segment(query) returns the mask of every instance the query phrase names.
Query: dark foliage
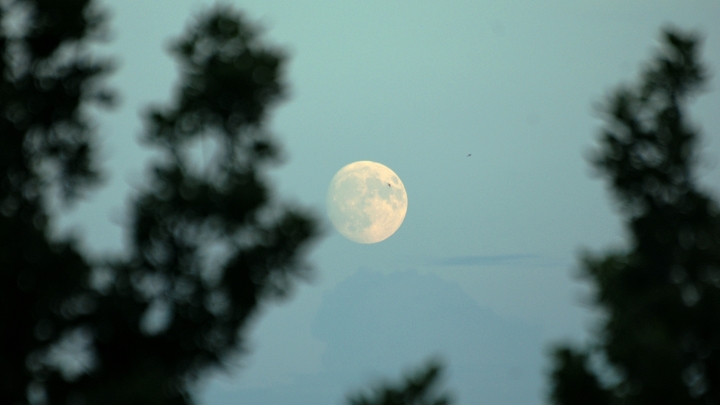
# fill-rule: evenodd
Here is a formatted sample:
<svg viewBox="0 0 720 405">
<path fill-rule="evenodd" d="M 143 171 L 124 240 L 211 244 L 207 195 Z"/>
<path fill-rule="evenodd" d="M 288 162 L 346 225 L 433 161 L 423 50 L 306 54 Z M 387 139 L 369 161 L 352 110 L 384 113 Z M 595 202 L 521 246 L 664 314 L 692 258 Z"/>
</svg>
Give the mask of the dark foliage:
<svg viewBox="0 0 720 405">
<path fill-rule="evenodd" d="M 101 33 L 102 16 L 92 11 L 87 1 L 66 1 L 61 8 L 56 1 L 5 1 L 0 8 L 0 20 L 15 23 L 6 25 L 0 34 L 0 200 L 0 348 L 0 404 L 25 403 L 27 389 L 35 379 L 33 356 L 54 341 L 67 326 L 65 301 L 82 293 L 89 268 L 72 241 L 52 242 L 46 238 L 47 217 L 43 205 L 50 187 L 59 189 L 68 202 L 100 178 L 91 160 L 93 147 L 87 121 L 82 112 L 82 107 L 91 103 L 110 101 L 109 93 L 103 89 L 99 80 L 109 69 L 109 63 L 91 58 L 86 50 L 90 38 Z"/>
<path fill-rule="evenodd" d="M 609 394 L 602 388 L 598 379 L 589 368 L 587 356 L 585 353 L 580 353 L 564 347 L 560 347 L 555 350 L 554 355 L 554 360 L 556 364 L 562 364 L 562 368 L 556 368 L 553 372 L 551 376 L 555 384 L 552 394 L 553 403 L 562 404 L 604 405 L 609 403 Z"/>
<path fill-rule="evenodd" d="M 442 369 L 441 363 L 434 361 L 430 361 L 412 374 L 405 377 L 402 382 L 395 384 L 384 383 L 373 389 L 371 393 L 358 393 L 348 397 L 348 403 L 351 405 L 448 405 L 452 402 L 450 396 L 446 393 L 438 392 Z"/>
<path fill-rule="evenodd" d="M 669 29 L 664 32 L 661 51 L 645 69 L 638 86 L 619 88 L 603 108 L 606 125 L 592 163 L 608 181 L 626 219 L 630 245 L 626 250 L 600 255 L 586 255 L 582 273 L 595 287 L 594 303 L 606 312 L 606 319 L 601 323 L 596 340 L 586 351 L 567 348 L 558 348 L 554 361 L 552 401 L 556 404 L 720 404 L 720 211 L 716 202 L 696 184 L 693 171 L 696 160 L 697 131 L 688 123 L 686 107 L 689 98 L 701 90 L 706 80 L 706 70 L 699 61 L 697 36 Z M 600 379 L 587 365 L 588 355 L 604 358 L 616 374 L 614 379 Z"/>
<path fill-rule="evenodd" d="M 182 69 L 177 97 L 170 105 L 149 111 L 145 141 L 161 153 L 149 171 L 147 187 L 134 199 L 130 227 L 131 250 L 125 259 L 89 264 L 71 241 L 58 242 L 48 239 L 45 200 L 54 187 L 70 202 L 100 177 L 93 163 L 92 132 L 83 111 L 92 102 L 107 103 L 112 99 L 99 80 L 110 67 L 108 62 L 94 60 L 86 50 L 90 40 L 102 34 L 102 17 L 88 0 L 20 0 L 3 3 L 2 17 L 11 19 L 18 27 L 1 31 L 0 132 L 0 363 L 0 404 L 22 404 L 39 401 L 51 404 L 191 404 L 188 388 L 204 370 L 223 366 L 225 359 L 242 350 L 242 329 L 264 301 L 284 296 L 297 278 L 309 275 L 302 254 L 317 233 L 314 218 L 303 210 L 278 204 L 262 175 L 266 166 L 277 161 L 279 147 L 263 127 L 268 108 L 283 97 L 282 53 L 261 43 L 257 30 L 231 8 L 218 7 L 200 16 L 172 49 Z M 198 165 L 193 153 L 200 141 L 212 144 L 213 156 Z M 71 354 L 75 363 L 62 360 L 62 353 Z"/>
</svg>

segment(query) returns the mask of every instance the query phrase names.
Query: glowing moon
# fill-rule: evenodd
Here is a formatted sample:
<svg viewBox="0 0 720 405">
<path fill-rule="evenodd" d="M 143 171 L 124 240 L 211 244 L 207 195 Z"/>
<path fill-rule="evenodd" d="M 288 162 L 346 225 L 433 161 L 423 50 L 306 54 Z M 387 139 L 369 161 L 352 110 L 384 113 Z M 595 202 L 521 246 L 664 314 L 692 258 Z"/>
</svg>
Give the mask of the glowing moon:
<svg viewBox="0 0 720 405">
<path fill-rule="evenodd" d="M 389 168 L 379 163 L 368 161 L 358 161 L 345 166 L 337 172 L 331 181 L 327 195 L 328 215 L 333 225 L 342 235 L 355 242 L 367 244 L 376 243 L 386 239 L 396 232 L 401 225 L 406 215 L 408 202 L 404 185 L 398 176 Z"/>
</svg>

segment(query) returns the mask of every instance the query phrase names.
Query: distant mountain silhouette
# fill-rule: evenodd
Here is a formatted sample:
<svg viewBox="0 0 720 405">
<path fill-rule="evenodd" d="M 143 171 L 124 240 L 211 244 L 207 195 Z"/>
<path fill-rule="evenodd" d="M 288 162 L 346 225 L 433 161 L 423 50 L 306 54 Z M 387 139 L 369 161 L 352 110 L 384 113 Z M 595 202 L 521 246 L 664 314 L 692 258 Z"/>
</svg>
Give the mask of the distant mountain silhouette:
<svg viewBox="0 0 720 405">
<path fill-rule="evenodd" d="M 239 403 L 279 403 L 294 405 L 311 403 L 340 404 L 348 392 L 365 387 L 384 378 L 397 378 L 399 371 L 416 365 L 433 355 L 442 357 L 447 365 L 445 386 L 454 393 L 458 405 L 479 403 L 506 404 L 541 404 L 543 354 L 540 328 L 499 316 L 489 309 L 481 307 L 455 283 L 445 281 L 436 275 L 409 270 L 385 274 L 368 270 L 359 270 L 326 294 L 313 326 L 313 334 L 327 345 L 323 357 L 324 371 L 314 375 L 297 376 L 294 382 L 282 387 L 235 391 L 222 398 L 212 396 L 213 403 L 219 405 Z"/>
</svg>

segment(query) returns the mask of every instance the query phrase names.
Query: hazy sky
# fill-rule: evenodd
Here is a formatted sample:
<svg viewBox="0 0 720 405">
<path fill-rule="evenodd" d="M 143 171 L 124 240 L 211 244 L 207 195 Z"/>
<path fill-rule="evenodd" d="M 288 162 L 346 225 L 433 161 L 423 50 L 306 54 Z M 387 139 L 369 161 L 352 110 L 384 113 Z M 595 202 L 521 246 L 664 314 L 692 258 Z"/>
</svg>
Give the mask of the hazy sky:
<svg viewBox="0 0 720 405">
<path fill-rule="evenodd" d="M 231 2 L 266 27 L 265 39 L 288 51 L 287 79 L 291 96 L 273 112 L 269 125 L 284 147 L 287 161 L 270 176 L 281 198 L 309 206 L 324 217 L 326 188 L 336 171 L 355 160 L 375 160 L 393 169 L 404 182 L 410 200 L 406 220 L 394 236 L 376 245 L 350 243 L 325 223 L 326 233 L 309 255 L 317 276 L 312 282 L 299 285 L 290 299 L 267 307 L 248 331 L 250 351 L 231 372 L 210 378 L 199 387 L 200 405 L 271 404 L 342 404 L 344 394 L 366 386 L 381 377 L 395 377 L 433 355 L 443 357 L 448 367 L 446 386 L 455 393 L 457 404 L 541 404 L 546 394 L 547 349 L 553 342 L 584 339 L 595 314 L 581 304 L 588 289 L 574 278 L 578 253 L 583 249 L 600 250 L 622 244 L 622 227 L 603 182 L 593 176 L 584 158 L 595 143 L 600 122 L 592 107 L 620 83 L 636 81 L 638 68 L 653 55 L 661 27 L 667 24 L 699 30 L 706 38 L 701 53 L 713 72 L 720 70 L 720 2 L 713 0 L 459 1 L 318 1 L 257 0 Z M 106 186 L 59 223 L 58 229 L 75 229 L 93 252 L 122 252 L 122 225 L 126 200 L 143 180 L 144 163 L 152 155 L 137 144 L 142 125 L 139 112 L 149 104 L 169 102 L 177 75 L 174 62 L 165 51 L 168 40 L 180 34 L 192 15 L 212 2 L 176 0 L 103 1 L 112 13 L 112 42 L 98 49 L 121 62 L 110 83 L 122 94 L 120 107 L 98 115 L 103 160 L 110 176 Z M 704 130 L 701 181 L 717 194 L 720 190 L 720 82 L 714 77 L 707 92 L 692 105 L 692 117 Z"/>
</svg>

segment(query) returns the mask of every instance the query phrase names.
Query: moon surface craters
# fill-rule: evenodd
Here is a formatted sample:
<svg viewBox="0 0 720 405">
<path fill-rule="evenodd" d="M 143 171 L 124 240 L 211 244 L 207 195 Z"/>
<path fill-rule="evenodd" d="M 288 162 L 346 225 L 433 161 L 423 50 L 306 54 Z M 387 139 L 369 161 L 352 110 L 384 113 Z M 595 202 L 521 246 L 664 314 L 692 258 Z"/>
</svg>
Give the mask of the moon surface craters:
<svg viewBox="0 0 720 405">
<path fill-rule="evenodd" d="M 381 164 L 368 161 L 360 161 L 345 166 L 333 177 L 327 194 L 328 214 L 332 223 L 339 232 L 351 240 L 360 243 L 375 243 L 386 239 L 390 236 L 399 228 L 403 221 L 407 210 L 407 196 L 403 183 L 393 171 Z"/>
</svg>

